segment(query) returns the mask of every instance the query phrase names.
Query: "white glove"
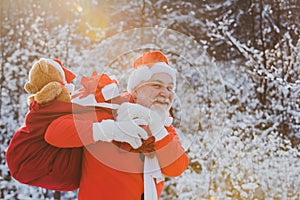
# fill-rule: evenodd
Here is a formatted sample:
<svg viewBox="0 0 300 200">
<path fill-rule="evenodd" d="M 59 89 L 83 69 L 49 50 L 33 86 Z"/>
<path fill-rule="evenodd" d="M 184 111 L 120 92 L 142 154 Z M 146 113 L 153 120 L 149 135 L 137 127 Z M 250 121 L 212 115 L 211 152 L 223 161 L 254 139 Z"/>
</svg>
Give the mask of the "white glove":
<svg viewBox="0 0 300 200">
<path fill-rule="evenodd" d="M 168 135 L 168 133 L 164 127 L 165 125 L 167 126 L 171 125 L 172 119 L 173 118 L 169 118 L 165 119 L 165 117 L 160 115 L 159 113 L 155 111 L 138 104 L 135 104 L 126 102 L 122 104 L 121 104 L 117 111 L 117 121 L 128 120 L 144 120 L 148 123 L 143 125 L 149 125 L 149 128 L 153 136 L 155 137 L 156 141 L 157 141 Z"/>
<path fill-rule="evenodd" d="M 134 121 L 125 121 L 117 122 L 113 120 L 103 120 L 102 122 L 98 123 L 93 123 L 93 136 L 95 141 L 103 141 L 110 142 L 113 140 L 121 142 L 126 142 L 128 143 L 135 149 L 141 146 L 142 144 L 142 140 L 140 139 L 147 139 L 148 135 L 146 131 L 142 128 L 137 125 Z"/>
<path fill-rule="evenodd" d="M 148 123 L 142 125 L 150 125 L 151 123 L 155 123 L 164 124 L 164 122 L 163 117 L 159 115 L 159 113 L 155 111 L 143 106 L 139 104 L 137 104 L 125 102 L 121 104 L 117 111 L 117 116 L 116 120 L 118 121 L 129 120 L 137 120 L 141 122 L 144 120 Z"/>
<path fill-rule="evenodd" d="M 145 121 L 149 122 L 150 113 L 150 109 L 138 104 L 128 103 L 130 102 L 123 102 L 119 107 L 117 111 L 117 121 L 127 120 L 140 119 L 147 120 Z"/>
<path fill-rule="evenodd" d="M 158 141 L 162 139 L 166 136 L 168 135 L 168 133 L 164 126 L 164 120 L 161 119 L 158 114 L 154 111 L 152 112 L 155 113 L 156 116 L 152 118 L 149 124 L 149 128 L 152 134 L 155 138 L 155 141 Z"/>
</svg>

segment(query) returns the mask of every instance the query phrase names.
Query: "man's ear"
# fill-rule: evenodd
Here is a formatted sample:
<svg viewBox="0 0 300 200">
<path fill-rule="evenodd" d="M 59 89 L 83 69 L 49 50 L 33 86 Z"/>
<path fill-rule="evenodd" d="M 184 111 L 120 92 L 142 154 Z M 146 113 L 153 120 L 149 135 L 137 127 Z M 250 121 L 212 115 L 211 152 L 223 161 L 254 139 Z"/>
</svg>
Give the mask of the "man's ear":
<svg viewBox="0 0 300 200">
<path fill-rule="evenodd" d="M 133 89 L 131 93 L 132 98 L 135 102 L 136 101 L 137 93 L 136 89 Z"/>
</svg>

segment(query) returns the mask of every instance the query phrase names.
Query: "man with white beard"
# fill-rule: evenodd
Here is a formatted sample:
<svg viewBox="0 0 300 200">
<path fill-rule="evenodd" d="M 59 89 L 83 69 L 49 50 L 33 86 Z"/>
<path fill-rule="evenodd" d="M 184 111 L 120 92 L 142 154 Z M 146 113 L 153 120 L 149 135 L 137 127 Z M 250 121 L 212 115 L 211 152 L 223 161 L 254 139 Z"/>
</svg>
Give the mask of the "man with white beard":
<svg viewBox="0 0 300 200">
<path fill-rule="evenodd" d="M 175 71 L 169 66 L 168 61 L 164 54 L 159 51 L 145 53 L 135 60 L 132 72 L 128 80 L 127 93 L 130 97 L 128 102 L 121 102 L 116 111 L 117 116 L 109 109 L 95 109 L 95 113 L 75 114 L 61 117 L 51 123 L 45 135 L 46 141 L 52 145 L 64 148 L 83 147 L 82 172 L 78 195 L 79 200 L 85 199 L 92 200 L 104 199 L 113 200 L 121 199 L 126 200 L 158 200 L 163 189 L 165 176 L 173 177 L 181 175 L 186 169 L 188 165 L 188 158 L 178 138 L 169 113 L 174 97 L 174 90 L 176 82 Z M 96 92 L 81 99 L 82 100 L 89 98 L 95 101 L 94 107 L 97 107 L 97 99 L 103 92 L 98 92 L 98 86 Z"/>
</svg>

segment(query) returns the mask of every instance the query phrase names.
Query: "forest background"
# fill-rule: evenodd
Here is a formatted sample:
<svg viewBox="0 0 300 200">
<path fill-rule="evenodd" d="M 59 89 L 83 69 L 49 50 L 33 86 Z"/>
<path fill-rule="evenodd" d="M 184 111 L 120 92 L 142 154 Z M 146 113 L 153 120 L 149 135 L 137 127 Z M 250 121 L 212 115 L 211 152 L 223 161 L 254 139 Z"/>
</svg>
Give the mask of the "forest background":
<svg viewBox="0 0 300 200">
<path fill-rule="evenodd" d="M 184 174 L 176 178 L 167 178 L 161 199 L 300 199 L 300 164 L 299 160 L 300 136 L 300 0 L 196 0 L 192 1 L 144 0 L 64 0 L 0 0 L 1 41 L 0 54 L 1 73 L 0 82 L 0 150 L 0 199 L 76 199 L 76 192 L 57 192 L 20 184 L 11 177 L 5 161 L 5 151 L 14 132 L 23 123 L 28 107 L 26 100 L 28 96 L 22 87 L 28 79 L 29 68 L 40 58 L 59 58 L 65 65 L 80 76 L 75 81 L 77 89 L 82 75 L 88 76 L 95 70 L 100 73 L 105 72 L 116 75 L 125 89 L 127 75 L 134 59 L 142 52 L 149 50 L 160 50 L 167 54 L 171 64 L 178 72 L 178 84 L 172 113 L 176 116 L 174 122 L 190 160 L 190 165 Z"/>
</svg>

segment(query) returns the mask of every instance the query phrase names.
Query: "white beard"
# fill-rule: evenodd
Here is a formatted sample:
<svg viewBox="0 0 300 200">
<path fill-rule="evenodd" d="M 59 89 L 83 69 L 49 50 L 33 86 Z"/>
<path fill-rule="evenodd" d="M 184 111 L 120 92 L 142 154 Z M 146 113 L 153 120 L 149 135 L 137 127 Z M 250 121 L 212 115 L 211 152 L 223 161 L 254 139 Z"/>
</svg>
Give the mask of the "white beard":
<svg viewBox="0 0 300 200">
<path fill-rule="evenodd" d="M 169 116 L 169 107 L 167 105 L 157 104 L 151 104 L 153 105 L 149 108 L 152 110 L 158 113 L 162 120 L 165 122 L 165 121 Z"/>
</svg>

